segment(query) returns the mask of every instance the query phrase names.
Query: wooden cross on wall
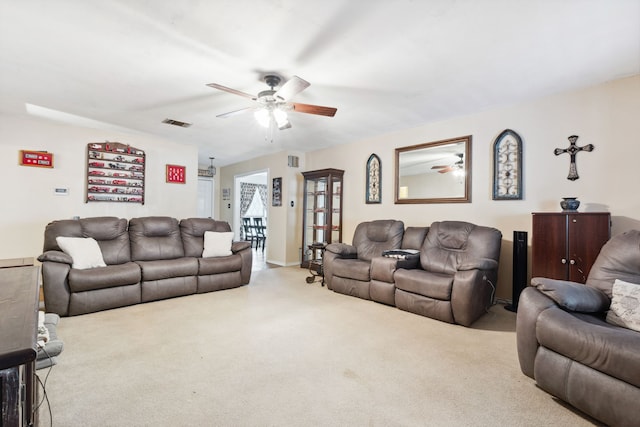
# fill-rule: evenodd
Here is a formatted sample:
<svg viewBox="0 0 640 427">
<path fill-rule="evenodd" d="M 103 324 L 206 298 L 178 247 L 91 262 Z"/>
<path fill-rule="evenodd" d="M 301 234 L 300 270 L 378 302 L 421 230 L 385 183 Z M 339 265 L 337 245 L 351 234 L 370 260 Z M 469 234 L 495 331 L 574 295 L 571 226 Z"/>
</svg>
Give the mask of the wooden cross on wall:
<svg viewBox="0 0 640 427">
<path fill-rule="evenodd" d="M 572 180 L 576 180 L 580 177 L 577 172 L 576 158 L 576 154 L 581 151 L 585 151 L 590 152 L 595 148 L 593 144 L 589 144 L 581 147 L 578 147 L 576 143 L 578 137 L 577 135 L 573 135 L 568 138 L 570 142 L 570 146 L 565 149 L 561 149 L 557 148 L 553 151 L 555 155 L 559 155 L 565 153 L 570 153 L 570 164 L 569 173 L 566 179 Z"/>
</svg>

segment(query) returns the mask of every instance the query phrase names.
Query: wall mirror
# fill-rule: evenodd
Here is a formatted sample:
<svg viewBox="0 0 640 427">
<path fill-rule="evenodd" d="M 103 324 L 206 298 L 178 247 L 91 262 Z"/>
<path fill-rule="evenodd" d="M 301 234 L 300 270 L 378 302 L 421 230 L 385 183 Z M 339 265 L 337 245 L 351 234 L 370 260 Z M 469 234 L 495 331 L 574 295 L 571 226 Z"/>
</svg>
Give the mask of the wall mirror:
<svg viewBox="0 0 640 427">
<path fill-rule="evenodd" d="M 471 199 L 471 148 L 472 136 L 462 137 L 398 148 L 395 151 L 395 204 L 442 203 L 469 203 Z"/>
</svg>

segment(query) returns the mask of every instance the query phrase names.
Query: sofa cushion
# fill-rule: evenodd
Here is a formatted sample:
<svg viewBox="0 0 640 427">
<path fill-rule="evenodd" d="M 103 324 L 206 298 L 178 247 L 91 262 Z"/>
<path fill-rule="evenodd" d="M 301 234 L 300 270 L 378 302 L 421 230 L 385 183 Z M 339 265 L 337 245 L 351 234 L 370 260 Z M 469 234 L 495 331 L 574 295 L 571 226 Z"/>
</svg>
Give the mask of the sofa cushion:
<svg viewBox="0 0 640 427">
<path fill-rule="evenodd" d="M 132 262 L 122 264 L 112 265 L 83 270 L 75 269 L 70 269 L 68 279 L 69 288 L 71 292 L 80 292 L 127 285 L 138 284 L 141 279 L 141 272 L 139 266 Z"/>
<path fill-rule="evenodd" d="M 108 265 L 125 263 L 131 261 L 130 244 L 128 229 L 128 222 L 125 218 L 107 217 L 91 217 L 78 219 L 84 237 L 93 237 L 98 243 L 101 249 L 104 260 Z"/>
<path fill-rule="evenodd" d="M 627 282 L 636 283 L 640 280 L 640 230 L 630 230 L 623 233 L 616 235 L 612 238 L 601 248 L 600 252 L 589 273 L 586 283 L 586 285 L 602 290 L 605 294 L 611 298 L 612 294 L 612 287 L 615 280 L 619 279 Z"/>
<path fill-rule="evenodd" d="M 227 256 L 232 254 L 231 248 L 234 235 L 234 232 L 220 232 L 206 231 L 204 234 L 204 248 L 201 256 L 204 258 L 214 257 Z"/>
<path fill-rule="evenodd" d="M 131 246 L 131 252 L 132 260 L 137 261 L 144 261 L 167 260 L 184 257 L 184 250 L 178 221 L 174 218 L 168 217 L 142 217 L 140 218 L 134 218 L 129 221 L 129 231 Z"/>
<path fill-rule="evenodd" d="M 370 281 L 370 262 L 357 259 L 335 259 L 333 262 L 333 274 L 340 277 L 352 279 L 360 281 Z"/>
<path fill-rule="evenodd" d="M 242 257 L 239 255 L 230 255 L 230 256 L 207 258 L 199 258 L 198 261 L 199 266 L 198 275 L 208 275 L 239 271 L 241 270 L 242 264 Z"/>
<path fill-rule="evenodd" d="M 179 225 L 184 248 L 184 255 L 188 257 L 201 257 L 204 249 L 204 235 L 206 231 L 223 232 L 230 232 L 231 228 L 228 222 L 215 220 L 210 218 L 187 218 L 180 221 Z"/>
<path fill-rule="evenodd" d="M 606 321 L 612 324 L 628 328 L 640 332 L 640 285 L 616 279 L 612 288 L 612 299 L 610 309 L 607 313 Z"/>
<path fill-rule="evenodd" d="M 571 313 L 559 308 L 550 308 L 540 313 L 536 326 L 536 336 L 540 345 L 548 348 L 573 360 L 640 388 L 640 372 L 637 368 L 640 364 L 640 333 L 624 328 L 611 325 L 597 316 L 587 314 Z"/>
<path fill-rule="evenodd" d="M 56 241 L 57 236 L 76 237 L 90 237 L 95 239 L 100 247 L 104 261 L 107 265 L 131 262 L 129 234 L 127 228 L 128 220 L 115 217 L 93 217 L 76 220 L 61 220 L 53 221 L 45 227 L 44 252 L 61 250 Z"/>
<path fill-rule="evenodd" d="M 377 220 L 358 224 L 354 233 L 353 242 L 353 246 L 357 248 L 357 258 L 364 261 L 371 261 L 372 257 L 381 256 L 383 251 L 393 249 L 399 249 L 402 243 L 404 231 L 404 224 L 402 221 L 390 220 Z"/>
<path fill-rule="evenodd" d="M 73 260 L 72 268 L 77 269 L 88 269 L 96 267 L 105 267 L 106 265 L 99 246 L 96 240 L 92 238 L 71 237 L 59 236 L 56 239 L 58 245 L 64 253 L 68 254 Z"/>
<path fill-rule="evenodd" d="M 143 282 L 157 280 L 188 276 L 196 276 L 198 273 L 198 261 L 196 258 L 186 257 L 166 260 L 144 261 L 135 261 L 140 266 Z"/>
<path fill-rule="evenodd" d="M 429 227 L 407 227 L 404 232 L 401 248 L 404 249 L 411 249 L 420 250 L 429 229 Z"/>
<path fill-rule="evenodd" d="M 550 298 L 560 306 L 571 311 L 590 313 L 604 312 L 610 306 L 610 301 L 606 294 L 598 289 L 583 285 L 578 283 L 557 279 L 534 277 L 531 281 L 531 285 Z"/>
<path fill-rule="evenodd" d="M 460 221 L 443 221 L 433 223 L 430 227 L 421 250 L 420 262 L 423 269 L 442 273 L 453 274 L 458 270 L 469 270 L 473 269 L 492 270 L 497 269 L 501 245 L 501 232 L 495 228 L 480 226 Z"/>
<path fill-rule="evenodd" d="M 409 292 L 439 300 L 450 301 L 451 295 L 454 277 L 453 275 L 427 271 L 416 269 L 398 269 L 394 274 L 396 288 Z"/>
</svg>

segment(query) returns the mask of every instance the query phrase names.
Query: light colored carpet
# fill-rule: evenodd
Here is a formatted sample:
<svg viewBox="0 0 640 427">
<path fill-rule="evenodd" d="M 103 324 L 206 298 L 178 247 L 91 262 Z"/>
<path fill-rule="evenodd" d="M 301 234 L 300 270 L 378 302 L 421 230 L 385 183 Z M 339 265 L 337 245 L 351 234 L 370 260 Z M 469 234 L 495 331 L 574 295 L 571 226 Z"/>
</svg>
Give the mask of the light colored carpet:
<svg viewBox="0 0 640 427">
<path fill-rule="evenodd" d="M 46 386 L 55 426 L 498 426 L 590 426 L 594 425 L 536 387 L 533 381 L 519 371 L 515 342 L 515 315 L 496 305 L 471 328 L 444 323 L 373 302 L 334 293 L 316 283 L 305 283 L 306 271 L 295 267 L 255 271 L 250 285 L 235 289 L 179 298 L 62 319 L 57 330 L 66 347 L 49 375 Z M 40 409 L 41 425 L 50 425 L 46 408 Z M 37 372 L 44 379 L 46 369 Z"/>
</svg>

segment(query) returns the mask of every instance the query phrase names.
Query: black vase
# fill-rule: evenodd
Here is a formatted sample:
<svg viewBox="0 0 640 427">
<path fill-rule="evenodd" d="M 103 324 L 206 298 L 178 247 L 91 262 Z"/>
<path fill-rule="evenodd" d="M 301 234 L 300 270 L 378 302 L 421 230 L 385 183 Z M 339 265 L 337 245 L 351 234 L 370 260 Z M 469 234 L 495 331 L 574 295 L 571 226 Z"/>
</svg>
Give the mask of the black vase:
<svg viewBox="0 0 640 427">
<path fill-rule="evenodd" d="M 564 197 L 562 201 L 560 202 L 561 208 L 565 211 L 577 211 L 578 208 L 580 204 L 580 201 L 575 197 Z"/>
</svg>

